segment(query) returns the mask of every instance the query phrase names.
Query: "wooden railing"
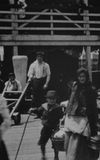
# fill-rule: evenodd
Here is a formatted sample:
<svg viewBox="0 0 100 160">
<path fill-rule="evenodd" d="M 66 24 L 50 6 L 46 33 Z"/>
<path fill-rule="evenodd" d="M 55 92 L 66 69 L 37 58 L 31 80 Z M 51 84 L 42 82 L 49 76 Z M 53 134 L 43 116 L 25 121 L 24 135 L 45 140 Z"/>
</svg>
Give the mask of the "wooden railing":
<svg viewBox="0 0 100 160">
<path fill-rule="evenodd" d="M 20 18 L 21 14 L 20 12 L 14 11 L 16 12 L 8 11 L 0 11 L 0 34 L 15 34 L 13 35 L 19 34 L 23 34 L 42 35 L 86 35 L 86 34 L 88 31 L 90 35 L 100 35 L 100 14 L 88 14 L 87 12 L 80 15 L 79 15 L 76 13 L 63 13 L 56 9 L 52 10 L 51 10 L 46 9 L 41 12 L 27 12 L 23 13 L 25 16 L 26 17 L 22 19 Z"/>
</svg>

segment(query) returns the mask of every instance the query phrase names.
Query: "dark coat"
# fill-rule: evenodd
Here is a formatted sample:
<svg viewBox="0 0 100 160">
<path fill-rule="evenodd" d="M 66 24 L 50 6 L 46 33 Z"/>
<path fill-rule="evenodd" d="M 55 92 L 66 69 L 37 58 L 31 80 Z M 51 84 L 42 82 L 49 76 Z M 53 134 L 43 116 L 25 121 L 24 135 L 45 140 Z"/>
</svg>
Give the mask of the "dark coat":
<svg viewBox="0 0 100 160">
<path fill-rule="evenodd" d="M 75 83 L 73 87 L 72 91 L 74 91 L 74 95 L 72 99 L 72 106 L 73 106 L 70 112 L 71 113 L 73 113 L 74 107 L 75 105 L 73 104 L 77 104 L 76 110 L 74 112 L 75 115 L 80 116 L 87 116 L 89 121 L 91 132 L 91 136 L 93 136 L 97 134 L 97 124 L 98 116 L 97 109 L 96 96 L 96 92 L 93 88 L 91 84 L 89 83 L 83 85 L 76 83 Z"/>
<path fill-rule="evenodd" d="M 57 126 L 59 125 L 60 118 L 61 119 L 63 116 L 62 106 L 61 108 L 58 104 L 52 105 L 54 106 L 49 106 L 48 103 L 46 103 L 42 104 L 42 106 L 38 109 L 38 113 L 40 113 L 41 121 L 42 119 L 42 124 L 45 126 L 47 126 L 54 129 L 58 127 Z"/>
</svg>

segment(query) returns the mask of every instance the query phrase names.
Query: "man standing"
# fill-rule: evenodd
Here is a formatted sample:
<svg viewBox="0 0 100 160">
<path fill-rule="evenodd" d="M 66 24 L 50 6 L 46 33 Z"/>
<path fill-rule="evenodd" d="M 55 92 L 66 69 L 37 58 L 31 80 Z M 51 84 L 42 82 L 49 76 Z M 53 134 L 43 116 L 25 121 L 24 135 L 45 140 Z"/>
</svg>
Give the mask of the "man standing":
<svg viewBox="0 0 100 160">
<path fill-rule="evenodd" d="M 44 58 L 44 52 L 37 52 L 36 55 L 37 56 L 35 61 L 30 65 L 28 73 L 28 81 L 31 81 L 32 86 L 33 102 L 33 107 L 37 107 L 36 108 L 40 107 L 43 102 L 44 95 L 44 91 L 47 89 L 50 79 L 51 71 L 50 73 L 50 68 L 49 64 L 45 62 L 43 58 Z"/>
</svg>

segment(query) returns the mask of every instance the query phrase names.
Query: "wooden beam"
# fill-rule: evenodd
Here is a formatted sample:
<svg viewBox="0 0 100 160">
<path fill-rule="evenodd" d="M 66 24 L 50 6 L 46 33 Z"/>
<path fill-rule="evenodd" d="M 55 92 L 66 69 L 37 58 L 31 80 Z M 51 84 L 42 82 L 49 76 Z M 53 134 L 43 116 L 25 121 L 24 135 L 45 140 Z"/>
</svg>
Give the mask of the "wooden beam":
<svg viewBox="0 0 100 160">
<path fill-rule="evenodd" d="M 65 40 L 75 42 L 80 41 L 84 41 L 88 42 L 86 41 L 92 42 L 96 42 L 96 43 L 100 41 L 100 37 L 95 35 L 89 35 L 88 37 L 85 35 L 81 36 L 83 35 L 78 36 L 80 35 L 74 35 L 76 36 L 72 35 L 16 35 L 16 41 L 28 41 L 26 42 L 31 41 L 67 41 Z M 0 35 L 0 41 L 11 41 L 13 40 L 13 36 L 11 35 Z"/>
<path fill-rule="evenodd" d="M 34 16 L 30 19 L 29 20 L 28 22 L 23 24 L 18 27 L 21 28 L 22 28 L 26 26 L 31 22 L 39 17 L 40 17 L 40 15 L 36 15 Z M 44 13 L 48 11 L 48 9 L 46 9 L 41 12 Z"/>
<path fill-rule="evenodd" d="M 88 45 L 87 43 L 86 52 L 87 66 L 87 67 L 89 74 L 90 81 L 92 82 L 92 68 L 91 61 L 91 57 L 90 52 L 91 54 L 91 48 L 90 44 Z M 89 20 L 89 14 L 88 16 L 89 12 L 88 10 L 84 10 L 84 12 L 86 15 L 84 17 L 84 21 L 87 23 L 83 25 L 85 26 L 83 27 L 86 27 L 85 34 L 86 32 L 87 40 L 88 38 L 90 35 L 89 27 L 90 29 Z M 88 7 L 88 0 L 84 0 L 85 3 Z"/>
<path fill-rule="evenodd" d="M 81 41 L 82 42 L 78 41 L 76 42 L 72 41 L 74 42 L 70 41 L 37 41 L 33 40 L 35 41 L 27 41 L 29 42 L 25 41 L 18 41 L 16 42 L 12 41 L 4 42 L 0 42 L 0 45 L 7 46 L 88 46 L 86 45 L 95 46 L 100 46 L 100 42 L 93 42 L 95 41 L 91 42 Z"/>
<path fill-rule="evenodd" d="M 76 27 L 81 28 L 81 26 L 76 23 L 74 23 L 76 22 L 67 16 L 63 15 L 62 16 L 70 22 L 74 24 Z M 56 12 L 61 14 L 61 12 L 59 10 L 55 9 Z"/>
<path fill-rule="evenodd" d="M 55 46 L 53 45 L 60 46 L 88 46 L 86 45 L 93 46 L 100 46 L 100 37 L 98 36 L 93 36 L 89 35 L 88 38 L 86 35 L 82 36 L 69 36 L 53 35 L 18 35 L 16 36 L 16 40 L 13 40 L 13 36 L 11 35 L 3 35 L 1 36 L 0 37 L 0 45 L 5 45 L 9 46 L 7 45 L 13 46 L 17 45 L 19 46 L 23 45 L 23 46 L 27 45 L 26 46 L 32 45 L 36 46 L 40 45 L 45 46 L 45 45 L 47 46 L 51 45 L 49 46 Z"/>
<path fill-rule="evenodd" d="M 54 28 L 53 23 L 54 25 L 53 20 L 53 15 L 52 14 L 53 10 L 51 8 L 50 11 L 51 14 L 50 17 L 51 22 L 50 25 L 51 31 L 51 35 L 55 34 L 54 33 L 53 28 Z"/>
</svg>

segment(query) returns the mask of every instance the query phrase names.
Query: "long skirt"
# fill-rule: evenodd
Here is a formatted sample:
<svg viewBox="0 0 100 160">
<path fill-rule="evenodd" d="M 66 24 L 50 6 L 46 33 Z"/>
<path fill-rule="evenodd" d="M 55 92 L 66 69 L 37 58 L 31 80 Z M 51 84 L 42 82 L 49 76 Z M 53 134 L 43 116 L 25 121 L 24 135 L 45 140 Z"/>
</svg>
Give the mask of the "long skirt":
<svg viewBox="0 0 100 160">
<path fill-rule="evenodd" d="M 3 160 L 9 160 L 8 154 L 5 144 L 3 140 L 1 140 L 0 145 L 0 159 Z"/>
<path fill-rule="evenodd" d="M 88 147 L 88 145 L 86 137 L 83 136 L 78 134 L 74 134 L 70 132 L 66 132 L 65 139 L 65 146 L 66 156 L 66 160 L 97 160 L 99 155 L 99 152 L 95 150 L 92 150 L 92 149 Z"/>
</svg>

